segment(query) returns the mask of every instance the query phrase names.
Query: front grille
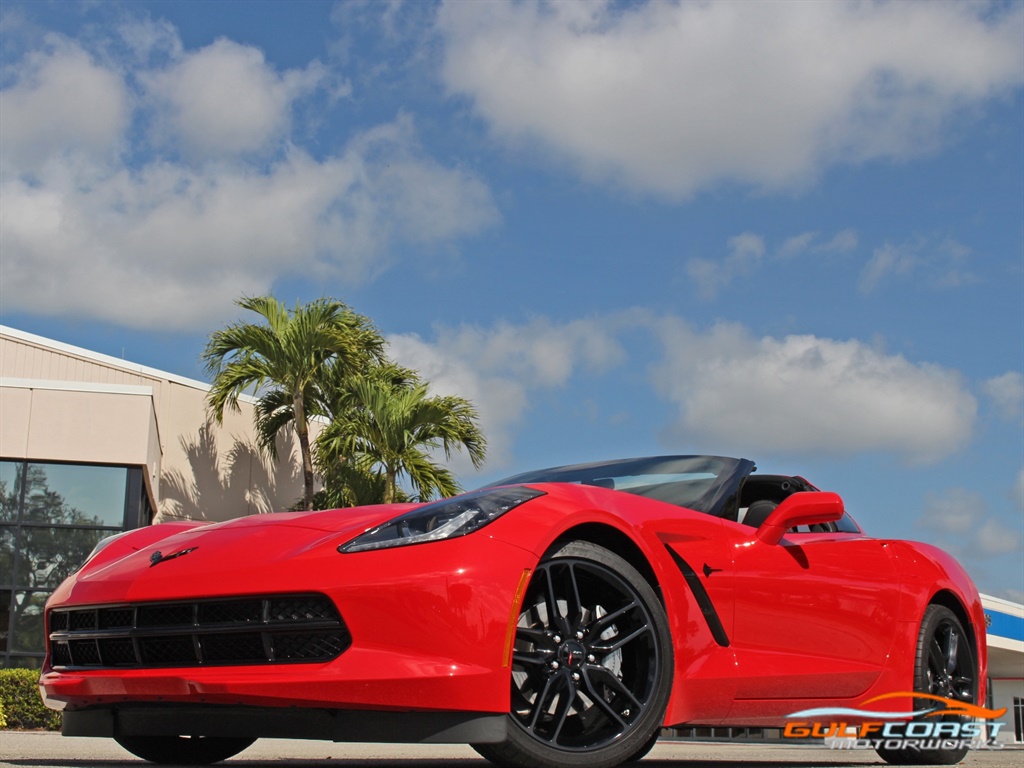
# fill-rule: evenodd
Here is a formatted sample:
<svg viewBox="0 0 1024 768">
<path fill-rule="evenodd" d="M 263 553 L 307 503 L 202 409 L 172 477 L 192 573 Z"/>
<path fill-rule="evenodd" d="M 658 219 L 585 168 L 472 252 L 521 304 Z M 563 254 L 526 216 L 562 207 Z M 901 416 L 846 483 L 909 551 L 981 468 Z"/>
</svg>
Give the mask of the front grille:
<svg viewBox="0 0 1024 768">
<path fill-rule="evenodd" d="M 49 616 L 51 660 L 56 668 L 129 668 L 325 662 L 337 657 L 352 644 L 349 632 L 333 603 L 323 595 L 304 594 L 255 597 L 53 609 Z"/>
</svg>

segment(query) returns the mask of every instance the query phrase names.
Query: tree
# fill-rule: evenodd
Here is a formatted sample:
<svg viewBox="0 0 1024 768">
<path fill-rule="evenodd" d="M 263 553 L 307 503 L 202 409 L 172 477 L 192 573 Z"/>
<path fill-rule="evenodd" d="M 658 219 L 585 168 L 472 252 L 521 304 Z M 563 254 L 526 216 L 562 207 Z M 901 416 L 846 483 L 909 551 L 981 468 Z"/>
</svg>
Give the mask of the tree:
<svg viewBox="0 0 1024 768">
<path fill-rule="evenodd" d="M 309 436 L 309 418 L 321 412 L 323 399 L 319 386 L 319 378 L 328 365 L 355 372 L 363 370 L 372 362 L 383 360 L 384 340 L 367 318 L 354 312 L 341 302 L 324 298 L 288 310 L 283 303 L 270 296 L 239 299 L 238 306 L 256 313 L 264 320 L 260 323 L 237 323 L 212 334 L 202 356 L 213 383 L 207 400 L 209 409 L 218 422 L 222 424 L 225 407 L 238 411 L 238 397 L 248 390 L 253 390 L 258 398 L 256 424 L 260 446 L 276 456 L 276 436 L 284 426 L 293 425 L 299 443 L 304 483 L 303 506 L 311 510 L 314 491 L 314 472 Z"/>
<path fill-rule="evenodd" d="M 482 465 L 486 451 L 486 441 L 477 424 L 478 416 L 473 406 L 464 398 L 452 396 L 430 396 L 428 385 L 408 376 L 410 372 L 393 366 L 383 366 L 378 370 L 351 380 L 341 412 L 337 413 L 318 439 L 318 459 L 322 468 L 328 471 L 337 464 L 351 461 L 357 471 L 377 473 L 384 478 L 383 503 L 394 503 L 400 492 L 397 483 L 399 476 L 406 475 L 421 501 L 429 500 L 433 495 L 448 496 L 458 493 L 460 489 L 451 472 L 433 460 L 429 451 L 441 448 L 448 460 L 454 451 L 465 449 L 475 467 Z"/>
</svg>

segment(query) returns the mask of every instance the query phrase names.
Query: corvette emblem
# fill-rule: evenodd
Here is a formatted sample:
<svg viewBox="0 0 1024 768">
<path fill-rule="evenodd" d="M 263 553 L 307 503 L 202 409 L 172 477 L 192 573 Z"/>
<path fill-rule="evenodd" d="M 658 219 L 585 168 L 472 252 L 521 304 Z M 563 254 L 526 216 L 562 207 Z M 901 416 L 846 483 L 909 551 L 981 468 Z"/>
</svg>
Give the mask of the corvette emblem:
<svg viewBox="0 0 1024 768">
<path fill-rule="evenodd" d="M 155 551 L 150 558 L 150 568 L 162 562 L 188 554 L 198 548 L 195 546 L 190 548 L 186 549 L 164 556 L 161 551 Z"/>
</svg>

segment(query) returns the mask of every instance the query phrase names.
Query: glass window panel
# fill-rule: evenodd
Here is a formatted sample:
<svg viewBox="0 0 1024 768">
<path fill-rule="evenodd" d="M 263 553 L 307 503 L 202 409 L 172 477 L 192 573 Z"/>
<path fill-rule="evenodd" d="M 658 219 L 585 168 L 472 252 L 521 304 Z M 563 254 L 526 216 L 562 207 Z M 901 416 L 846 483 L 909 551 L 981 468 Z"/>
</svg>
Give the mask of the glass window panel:
<svg viewBox="0 0 1024 768">
<path fill-rule="evenodd" d="M 0 667 L 5 666 L 12 669 L 41 669 L 44 656 L 11 656 L 6 664 L 0 658 Z"/>
<path fill-rule="evenodd" d="M 9 586 L 14 584 L 14 554 L 17 549 L 15 534 L 16 534 L 16 528 L 9 526 L 0 526 L 0 585 L 4 585 Z"/>
<path fill-rule="evenodd" d="M 20 591 L 15 593 L 13 621 L 11 623 L 11 636 L 8 645 L 10 653 L 45 653 L 44 605 L 50 593 L 40 591 L 26 592 Z"/>
<path fill-rule="evenodd" d="M 88 525 L 121 527 L 123 525 L 127 476 L 127 468 L 96 466 L 29 463 L 26 468 L 26 485 L 25 506 L 22 521 L 55 525 Z"/>
<path fill-rule="evenodd" d="M 17 517 L 20 492 L 20 484 L 18 480 L 18 474 L 22 466 L 22 462 L 0 461 L 0 520 L 15 521 Z"/>
<path fill-rule="evenodd" d="M 12 594 L 10 590 L 0 590 L 0 654 L 6 653 L 8 649 L 8 643 L 10 619 L 10 606 Z"/>
<path fill-rule="evenodd" d="M 30 526 L 23 526 L 20 530 L 19 556 L 14 586 L 53 590 L 81 564 L 100 540 L 119 531 L 115 530 Z"/>
</svg>

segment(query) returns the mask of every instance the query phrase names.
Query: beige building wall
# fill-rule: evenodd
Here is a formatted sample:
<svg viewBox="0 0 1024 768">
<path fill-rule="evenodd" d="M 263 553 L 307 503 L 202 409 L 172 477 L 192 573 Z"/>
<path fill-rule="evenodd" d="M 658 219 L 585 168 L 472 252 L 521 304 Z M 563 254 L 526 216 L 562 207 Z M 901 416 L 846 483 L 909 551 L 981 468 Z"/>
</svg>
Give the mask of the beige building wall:
<svg viewBox="0 0 1024 768">
<path fill-rule="evenodd" d="M 296 441 L 291 433 L 278 445 L 280 461 L 274 463 L 257 451 L 253 425 L 254 401 L 249 397 L 240 402 L 241 412 L 226 412 L 222 426 L 210 421 L 206 409 L 207 384 L 0 326 L 0 458 L 126 465 L 146 467 L 147 490 L 158 521 L 182 518 L 219 520 L 286 509 L 302 496 L 301 465 Z"/>
</svg>

